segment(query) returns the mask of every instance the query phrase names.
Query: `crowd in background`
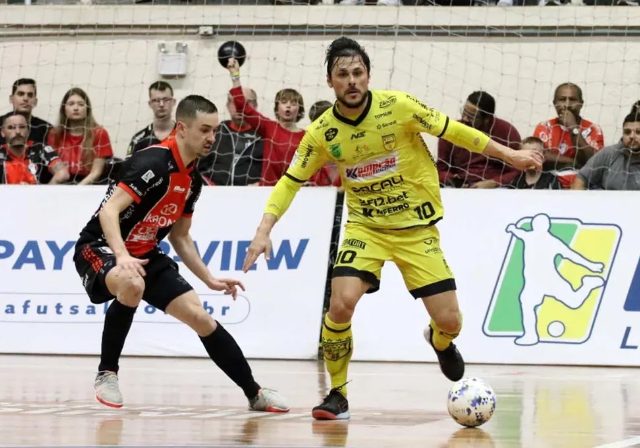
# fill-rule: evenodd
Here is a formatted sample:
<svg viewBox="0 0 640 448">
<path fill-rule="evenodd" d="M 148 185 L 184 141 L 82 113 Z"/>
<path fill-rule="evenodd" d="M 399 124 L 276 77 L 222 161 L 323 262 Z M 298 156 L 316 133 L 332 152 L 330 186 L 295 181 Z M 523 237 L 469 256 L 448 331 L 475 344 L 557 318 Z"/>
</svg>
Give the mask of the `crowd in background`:
<svg viewBox="0 0 640 448">
<path fill-rule="evenodd" d="M 605 147 L 602 129 L 598 124 L 582 116 L 583 93 L 578 85 L 568 82 L 558 85 L 551 97 L 557 115 L 541 122 L 524 139 L 514 125 L 495 115 L 496 101 L 487 91 L 474 91 L 467 98 L 457 120 L 489 135 L 493 139 L 514 149 L 527 148 L 542 151 L 545 161 L 542 170 L 520 172 L 497 160 L 459 148 L 444 140 L 439 140 L 437 165 L 441 186 L 459 188 L 578 189 L 640 190 L 640 101 L 635 103 L 623 121 L 622 135 L 614 137 L 616 144 Z M 95 119 L 89 95 L 79 87 L 70 88 L 62 98 L 55 125 L 33 115 L 38 101 L 36 80 L 21 77 L 12 84 L 10 99 L 12 109 L 0 117 L 0 184 L 89 184 L 104 183 L 117 177 L 117 169 L 122 160 L 115 157 L 108 133 Z M 286 170 L 305 131 L 297 125 L 306 114 L 303 96 L 293 88 L 282 89 L 275 95 L 271 119 L 258 104 L 256 91 L 246 87 L 233 87 L 229 92 L 226 103 L 229 119 L 220 123 L 214 144 L 209 154 L 198 161 L 198 170 L 208 185 L 274 185 Z M 131 138 L 127 156 L 160 142 L 171 134 L 175 126 L 173 112 L 176 102 L 172 86 L 164 81 L 155 81 L 148 88 L 148 104 L 153 115 L 153 121 Z M 307 184 L 315 186 L 340 186 L 340 178 L 334 166 L 329 165 L 320 170 Z M 311 123 L 332 105 L 330 101 L 321 100 L 310 106 L 308 114 Z"/>
</svg>

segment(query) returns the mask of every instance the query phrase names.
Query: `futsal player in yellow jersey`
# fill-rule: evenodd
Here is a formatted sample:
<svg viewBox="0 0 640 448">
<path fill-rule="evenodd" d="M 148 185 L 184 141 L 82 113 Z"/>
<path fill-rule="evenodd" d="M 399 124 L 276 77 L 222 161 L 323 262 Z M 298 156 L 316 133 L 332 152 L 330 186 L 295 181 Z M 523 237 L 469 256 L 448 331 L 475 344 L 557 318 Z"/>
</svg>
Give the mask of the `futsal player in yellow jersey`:
<svg viewBox="0 0 640 448">
<path fill-rule="evenodd" d="M 452 340 L 461 332 L 462 320 L 455 291 L 455 281 L 440 248 L 439 234 L 435 225 L 443 215 L 436 164 L 420 134 L 424 132 L 450 141 L 456 145 L 500 159 L 519 169 L 540 167 L 543 159 L 538 152 L 526 150 L 515 151 L 492 140 L 481 132 L 455 121 L 403 91 L 369 91 L 370 62 L 366 52 L 356 41 L 342 37 L 331 43 L 327 51 L 327 81 L 337 97 L 334 107 L 328 110 L 309 127 L 286 174 L 279 180 L 268 200 L 263 218 L 248 251 L 243 268 L 245 273 L 262 253 L 269 258 L 271 251 L 270 233 L 276 222 L 285 212 L 302 184 L 327 162 L 334 162 L 338 167 L 346 194 L 349 215 L 341 247 L 334 266 L 329 310 L 324 319 L 321 338 L 326 366 L 331 377 L 332 389 L 321 404 L 312 410 L 315 419 L 349 419 L 346 384 L 348 365 L 352 352 L 351 320 L 356 304 L 363 295 L 378 290 L 382 266 L 386 260 L 396 263 L 411 294 L 423 302 L 432 320 L 424 335 L 436 351 L 442 372 L 453 382 L 463 377 L 464 361 Z M 384 322 L 380 322 L 381 334 L 385 331 Z"/>
</svg>

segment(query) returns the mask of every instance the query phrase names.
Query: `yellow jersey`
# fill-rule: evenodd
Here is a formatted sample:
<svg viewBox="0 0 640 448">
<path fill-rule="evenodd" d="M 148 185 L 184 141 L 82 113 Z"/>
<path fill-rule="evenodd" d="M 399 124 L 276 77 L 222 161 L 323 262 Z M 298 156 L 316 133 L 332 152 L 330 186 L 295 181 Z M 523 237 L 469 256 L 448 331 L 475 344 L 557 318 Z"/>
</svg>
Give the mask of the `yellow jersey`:
<svg viewBox="0 0 640 448">
<path fill-rule="evenodd" d="M 374 90 L 369 92 L 367 105 L 358 118 L 350 119 L 340 115 L 335 106 L 327 110 L 309 126 L 285 175 L 280 180 L 269 198 L 265 211 L 280 217 L 286 210 L 300 186 L 326 163 L 333 162 L 338 168 L 345 191 L 349 222 L 359 223 L 372 228 L 393 229 L 432 225 L 443 217 L 443 211 L 436 163 L 420 133 L 425 132 L 476 152 L 482 152 L 490 140 L 486 135 L 449 118 L 443 113 L 424 104 L 419 100 L 406 92 Z"/>
</svg>

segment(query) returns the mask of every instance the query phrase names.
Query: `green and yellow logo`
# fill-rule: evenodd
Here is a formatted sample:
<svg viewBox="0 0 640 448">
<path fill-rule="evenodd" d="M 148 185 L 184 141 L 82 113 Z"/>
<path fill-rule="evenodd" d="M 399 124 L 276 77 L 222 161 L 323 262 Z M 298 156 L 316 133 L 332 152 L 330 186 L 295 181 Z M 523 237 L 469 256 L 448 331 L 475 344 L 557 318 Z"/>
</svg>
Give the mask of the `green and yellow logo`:
<svg viewBox="0 0 640 448">
<path fill-rule="evenodd" d="M 621 230 L 617 225 L 584 223 L 577 219 L 569 218 L 551 218 L 543 213 L 532 217 L 527 217 L 507 226 L 506 231 L 511 236 L 507 250 L 483 325 L 484 334 L 491 337 L 514 337 L 516 345 L 534 345 L 540 342 L 549 343 L 583 343 L 590 337 L 620 240 Z"/>
</svg>

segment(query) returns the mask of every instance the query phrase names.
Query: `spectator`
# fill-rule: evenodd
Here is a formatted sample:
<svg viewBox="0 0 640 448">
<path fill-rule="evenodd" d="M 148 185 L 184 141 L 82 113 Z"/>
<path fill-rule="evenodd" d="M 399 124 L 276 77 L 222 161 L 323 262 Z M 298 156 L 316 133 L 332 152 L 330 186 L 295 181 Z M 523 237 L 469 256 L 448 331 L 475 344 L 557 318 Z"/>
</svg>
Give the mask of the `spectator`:
<svg viewBox="0 0 640 448">
<path fill-rule="evenodd" d="M 591 158 L 584 167 L 580 169 L 571 187 L 578 190 L 591 189 L 614 190 L 640 190 L 640 114 L 630 114 L 625 117 L 623 124 L 622 144 L 616 144 L 603 149 Z"/>
<path fill-rule="evenodd" d="M 308 115 L 310 121 L 313 122 L 328 109 L 332 107 L 333 105 L 331 102 L 324 100 L 317 101 L 310 107 Z"/>
<path fill-rule="evenodd" d="M 12 92 L 9 98 L 12 105 L 12 111 L 0 117 L 0 124 L 8 116 L 15 112 L 19 112 L 25 115 L 29 120 L 29 126 L 30 132 L 28 138 L 29 141 L 43 145 L 47 142 L 47 135 L 52 126 L 50 123 L 32 115 L 33 110 L 38 103 L 36 83 L 35 80 L 28 78 L 20 78 L 13 83 L 12 88 Z M 4 138 L 0 137 L 0 145 L 5 143 Z"/>
<path fill-rule="evenodd" d="M 236 108 L 233 98 L 229 93 L 227 100 L 227 109 L 231 119 L 222 122 L 217 130 L 215 140 L 211 152 L 198 162 L 198 169 L 207 182 L 217 185 L 244 185 L 257 184 L 261 181 L 263 148 L 263 142 L 260 135 L 246 122 L 243 113 Z M 242 88 L 243 95 L 247 104 L 257 109 L 257 96 L 255 90 L 248 88 Z"/>
<path fill-rule="evenodd" d="M 518 176 L 519 171 L 496 159 L 490 158 L 480 153 L 472 153 L 463 148 L 456 146 L 444 139 L 440 139 L 438 143 L 438 166 L 439 178 L 441 185 L 454 187 L 493 188 L 509 184 Z M 461 112 L 461 122 L 482 132 L 500 143 L 517 150 L 520 146 L 521 138 L 516 128 L 505 120 L 495 117 L 495 100 L 489 93 L 482 91 L 475 91 L 469 95 Z"/>
<path fill-rule="evenodd" d="M 640 115 L 640 99 L 633 104 L 631 109 L 630 114 L 635 115 Z"/>
<path fill-rule="evenodd" d="M 7 143 L 0 145 L 0 184 L 56 184 L 64 182 L 70 177 L 68 171 L 56 152 L 52 147 L 28 140 L 29 132 L 28 115 L 20 112 L 13 112 L 4 116 L 0 126 L 0 134 Z"/>
<path fill-rule="evenodd" d="M 156 81 L 150 85 L 148 90 L 149 98 L 148 104 L 152 111 L 154 116 L 153 122 L 146 127 L 135 134 L 132 138 L 127 151 L 127 157 L 131 156 L 133 153 L 150 146 L 158 144 L 170 134 L 174 128 L 175 122 L 172 117 L 172 113 L 176 103 L 174 96 L 173 89 L 170 84 L 164 81 Z"/>
<path fill-rule="evenodd" d="M 539 169 L 526 170 L 520 173 L 508 187 L 510 188 L 523 189 L 546 189 L 557 190 L 562 188 L 559 180 L 554 172 L 544 171 L 541 168 Z M 521 149 L 530 150 L 536 150 L 542 154 L 546 151 L 543 143 L 539 138 L 531 136 L 526 138 L 522 142 Z"/>
<path fill-rule="evenodd" d="M 57 150 L 62 160 L 67 164 L 72 182 L 79 184 L 91 184 L 96 182 L 103 174 L 107 159 L 113 157 L 113 152 L 108 133 L 104 128 L 97 124 L 93 115 L 91 103 L 86 93 L 78 87 L 74 87 L 65 93 L 59 109 L 58 125 L 49 134 L 49 144 Z"/>
<path fill-rule="evenodd" d="M 236 109 L 243 112 L 245 120 L 263 139 L 263 157 L 260 186 L 273 186 L 285 173 L 305 132 L 296 125 L 304 116 L 304 105 L 302 96 L 296 90 L 288 88 L 280 90 L 275 97 L 274 109 L 276 120 L 272 120 L 261 114 L 246 101 L 241 87 L 238 62 L 231 57 L 228 68 L 231 76 L 233 86 L 230 92 Z M 332 185 L 332 179 L 327 169 L 323 167 L 310 181 L 310 185 Z"/>
<path fill-rule="evenodd" d="M 598 125 L 581 117 L 580 113 L 584 103 L 582 91 L 578 85 L 567 82 L 559 85 L 555 90 L 553 103 L 558 116 L 547 121 L 538 124 L 535 129 L 533 135 L 540 138 L 546 147 L 544 170 L 567 168 L 581 168 L 593 154 L 604 146 L 604 139 L 602 130 Z"/>
</svg>

